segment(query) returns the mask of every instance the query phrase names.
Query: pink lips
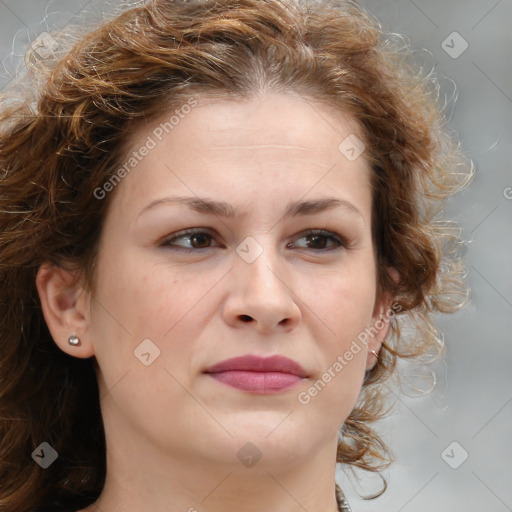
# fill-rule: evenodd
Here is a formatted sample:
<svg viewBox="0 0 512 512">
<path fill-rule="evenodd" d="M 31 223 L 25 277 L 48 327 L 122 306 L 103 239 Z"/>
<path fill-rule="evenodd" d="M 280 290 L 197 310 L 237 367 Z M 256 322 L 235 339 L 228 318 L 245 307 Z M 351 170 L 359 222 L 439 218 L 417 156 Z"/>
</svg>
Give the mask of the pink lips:
<svg viewBox="0 0 512 512">
<path fill-rule="evenodd" d="M 306 372 L 297 362 L 282 356 L 273 356 L 265 358 L 257 356 L 248 355 L 225 360 L 207 369 L 205 373 L 218 381 L 235 388 L 254 393 L 267 394 L 277 393 L 293 386 L 307 376 Z"/>
</svg>

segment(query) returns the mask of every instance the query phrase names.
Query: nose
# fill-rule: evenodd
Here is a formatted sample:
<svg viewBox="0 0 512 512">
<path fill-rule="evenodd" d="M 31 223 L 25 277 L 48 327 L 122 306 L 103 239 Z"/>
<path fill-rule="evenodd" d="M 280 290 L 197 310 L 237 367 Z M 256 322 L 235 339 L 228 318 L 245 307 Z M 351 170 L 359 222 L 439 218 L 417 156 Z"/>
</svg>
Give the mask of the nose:
<svg viewBox="0 0 512 512">
<path fill-rule="evenodd" d="M 244 325 L 250 324 L 262 334 L 269 334 L 279 331 L 290 331 L 300 322 L 301 312 L 298 303 L 300 299 L 294 289 L 294 281 L 290 273 L 274 251 L 268 247 L 264 247 L 262 253 L 254 261 L 249 262 L 237 255 L 235 258 L 234 267 L 230 274 L 230 280 L 231 286 L 224 307 L 224 314 L 226 322 L 233 327 L 239 328 Z"/>
</svg>

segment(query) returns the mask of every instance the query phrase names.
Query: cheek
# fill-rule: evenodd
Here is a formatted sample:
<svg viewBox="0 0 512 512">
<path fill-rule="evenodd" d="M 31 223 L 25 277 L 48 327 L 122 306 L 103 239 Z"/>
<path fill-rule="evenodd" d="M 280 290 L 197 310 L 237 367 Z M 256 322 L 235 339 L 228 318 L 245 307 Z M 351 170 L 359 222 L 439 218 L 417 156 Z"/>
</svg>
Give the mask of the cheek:
<svg viewBox="0 0 512 512">
<path fill-rule="evenodd" d="M 192 359 L 193 340 L 200 334 L 205 316 L 202 303 L 208 291 L 216 283 L 211 279 L 198 279 L 196 275 L 179 268 L 171 268 L 155 265 L 151 262 L 142 263 L 140 258 L 128 256 L 122 259 L 117 259 L 114 265 L 103 265 L 98 273 L 100 284 L 93 305 L 92 324 L 96 355 L 101 368 L 106 372 L 106 378 L 115 379 L 130 369 L 139 368 L 141 362 L 137 358 L 138 353 L 150 352 L 149 358 L 156 357 L 155 364 L 172 370 L 180 361 Z M 186 369 L 182 363 L 179 372 L 182 377 Z"/>
<path fill-rule="evenodd" d="M 159 331 L 158 327 L 163 328 L 163 324 L 168 324 L 167 330 L 172 326 L 172 321 L 180 312 L 183 301 L 184 290 L 173 276 L 176 272 L 170 272 L 163 269 L 153 268 L 152 264 L 136 257 L 136 254 L 130 255 L 127 251 L 114 260 L 109 260 L 105 250 L 105 255 L 98 265 L 98 279 L 97 306 L 98 316 L 97 323 L 100 327 L 120 330 L 126 334 L 131 333 L 134 337 L 145 336 L 149 337 Z"/>
<path fill-rule="evenodd" d="M 323 281 L 333 283 L 320 289 L 315 293 L 314 311 L 321 320 L 322 328 L 316 332 L 316 343 L 321 346 L 323 355 L 322 374 L 317 377 L 321 381 L 316 387 L 322 391 L 324 403 L 334 406 L 344 403 L 353 403 L 360 391 L 366 367 L 367 351 L 365 343 L 372 323 L 375 295 L 375 289 L 372 272 L 354 274 L 340 275 L 335 279 Z M 312 389 L 311 392 L 314 396 L 317 391 Z M 317 319 L 314 323 L 319 324 Z"/>
<path fill-rule="evenodd" d="M 376 290 L 374 273 L 365 268 L 352 272 L 339 272 L 321 280 L 322 286 L 317 286 L 312 305 L 319 317 L 325 319 L 325 323 L 330 329 L 333 336 L 341 345 L 356 336 L 370 325 L 374 308 Z"/>
<path fill-rule="evenodd" d="M 316 418 L 327 418 L 337 428 L 344 422 L 354 407 L 361 391 L 366 368 L 367 350 L 362 336 L 370 326 L 373 308 L 374 288 L 368 281 L 366 285 L 359 280 L 358 286 L 351 280 L 340 280 L 337 285 L 332 287 L 317 296 L 323 301 L 315 303 L 319 306 L 319 316 L 325 319 L 325 325 L 316 332 L 315 341 L 322 354 L 321 372 L 313 378 L 307 387 L 298 394 L 297 399 L 298 403 L 309 410 L 311 421 L 317 422 Z M 319 422 L 318 428 L 323 428 Z"/>
</svg>

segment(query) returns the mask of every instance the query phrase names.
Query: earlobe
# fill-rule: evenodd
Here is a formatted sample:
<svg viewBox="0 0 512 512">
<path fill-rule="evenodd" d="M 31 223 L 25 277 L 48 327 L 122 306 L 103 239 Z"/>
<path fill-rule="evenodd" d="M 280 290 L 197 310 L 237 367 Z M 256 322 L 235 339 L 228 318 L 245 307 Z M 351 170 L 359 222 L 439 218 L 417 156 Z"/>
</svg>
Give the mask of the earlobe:
<svg viewBox="0 0 512 512">
<path fill-rule="evenodd" d="M 370 329 L 371 335 L 368 340 L 368 355 L 366 369 L 369 370 L 377 363 L 379 356 L 379 352 L 383 343 L 384 343 L 389 332 L 390 326 L 389 319 L 385 313 L 381 313 L 376 318 L 374 317 L 372 325 Z"/>
<path fill-rule="evenodd" d="M 388 272 L 396 283 L 399 283 L 400 281 L 400 275 L 397 269 L 394 267 L 388 266 L 390 267 L 386 267 L 387 272 Z"/>
<path fill-rule="evenodd" d="M 36 284 L 45 320 L 52 336 L 59 348 L 70 355 L 81 358 L 87 358 L 94 355 L 94 349 L 89 337 L 89 316 L 88 299 L 87 295 L 83 290 L 76 275 L 57 266 L 46 262 L 39 268 L 36 278 Z"/>
</svg>

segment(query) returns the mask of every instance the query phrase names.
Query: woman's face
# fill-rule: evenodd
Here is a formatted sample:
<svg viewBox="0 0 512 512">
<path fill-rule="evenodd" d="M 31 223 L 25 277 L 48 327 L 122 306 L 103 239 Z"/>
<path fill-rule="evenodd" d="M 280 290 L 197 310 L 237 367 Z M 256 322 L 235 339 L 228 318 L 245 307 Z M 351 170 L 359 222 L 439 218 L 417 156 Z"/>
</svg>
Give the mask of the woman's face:
<svg viewBox="0 0 512 512">
<path fill-rule="evenodd" d="M 184 462 L 199 461 L 241 467 L 262 456 L 255 467 L 294 465 L 319 453 L 330 453 L 334 461 L 337 432 L 355 405 L 369 361 L 365 345 L 353 341 L 379 318 L 381 310 L 376 301 L 376 270 L 371 235 L 370 169 L 358 144 L 363 136 L 356 122 L 319 104 L 291 94 L 267 94 L 251 101 L 192 101 L 185 107 L 132 134 L 129 171 L 117 187 L 104 224 L 95 275 L 96 289 L 90 304 L 89 339 L 98 363 L 104 421 L 108 440 L 119 453 L 135 445 Z M 219 363 L 249 355 L 250 359 Z M 194 228 L 196 235 L 183 233 Z"/>
</svg>

